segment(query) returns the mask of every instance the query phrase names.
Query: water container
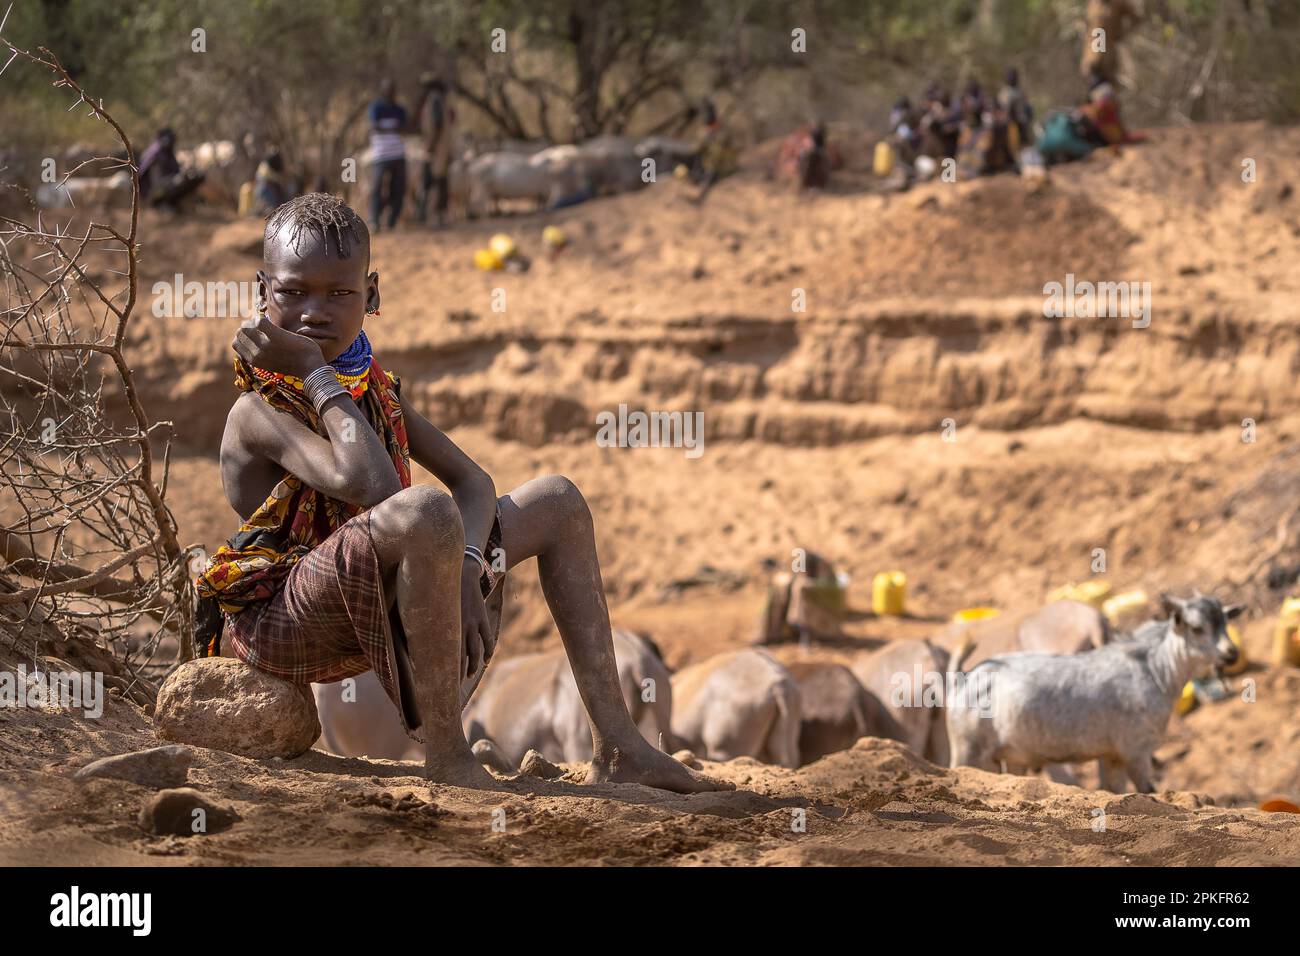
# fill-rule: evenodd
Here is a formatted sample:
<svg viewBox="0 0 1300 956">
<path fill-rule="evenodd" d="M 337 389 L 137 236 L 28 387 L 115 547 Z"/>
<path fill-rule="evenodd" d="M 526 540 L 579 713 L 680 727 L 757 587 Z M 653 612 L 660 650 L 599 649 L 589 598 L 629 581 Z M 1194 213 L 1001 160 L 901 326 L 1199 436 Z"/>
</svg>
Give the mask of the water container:
<svg viewBox="0 0 1300 956">
<path fill-rule="evenodd" d="M 1000 609 L 991 607 L 981 606 L 959 610 L 953 616 L 952 621 L 960 623 L 965 623 L 994 617 L 1000 614 Z"/>
<path fill-rule="evenodd" d="M 900 615 L 904 614 L 906 591 L 906 575 L 900 571 L 879 572 L 873 579 L 872 598 L 873 612 L 878 615 Z"/>
<path fill-rule="evenodd" d="M 895 160 L 894 149 L 888 141 L 882 140 L 876 144 L 873 156 L 873 171 L 876 176 L 883 178 L 889 176 L 893 171 Z"/>
<path fill-rule="evenodd" d="M 241 216 L 249 216 L 253 214 L 255 201 L 255 185 L 253 181 L 247 181 L 240 185 L 238 197 L 238 214 Z"/>
<path fill-rule="evenodd" d="M 1061 600 L 1073 600 L 1088 604 L 1102 611 L 1106 600 L 1110 596 L 1111 588 L 1110 583 L 1100 579 L 1093 579 L 1077 585 L 1071 583 L 1057 589 L 1049 594 L 1047 598 L 1048 603 Z"/>
<path fill-rule="evenodd" d="M 1113 625 L 1118 624 L 1128 616 L 1140 611 L 1148 605 L 1148 595 L 1143 589 L 1135 589 L 1109 598 L 1102 604 L 1102 611 Z"/>
<path fill-rule="evenodd" d="M 1300 597 L 1292 597 L 1286 599 L 1281 607 L 1274 633 L 1272 662 L 1276 666 L 1287 665 L 1300 666 L 1300 636 L 1297 631 L 1300 627 Z"/>
<path fill-rule="evenodd" d="M 1247 667 L 1249 662 L 1244 646 L 1241 634 L 1236 625 L 1230 623 L 1227 627 L 1227 632 L 1230 639 L 1237 648 L 1238 654 L 1236 661 L 1232 665 L 1222 668 L 1224 674 L 1235 675 L 1244 671 Z"/>
</svg>

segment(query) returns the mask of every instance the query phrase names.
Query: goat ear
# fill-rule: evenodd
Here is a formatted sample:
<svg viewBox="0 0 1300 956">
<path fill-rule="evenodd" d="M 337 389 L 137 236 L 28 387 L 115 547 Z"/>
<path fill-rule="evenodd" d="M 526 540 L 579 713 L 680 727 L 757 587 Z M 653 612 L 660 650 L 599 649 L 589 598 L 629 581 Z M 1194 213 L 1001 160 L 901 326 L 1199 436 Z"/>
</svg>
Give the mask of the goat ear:
<svg viewBox="0 0 1300 956">
<path fill-rule="evenodd" d="M 1163 614 L 1167 619 L 1173 617 L 1182 609 L 1183 603 L 1180 599 L 1167 593 L 1162 593 L 1160 599 L 1160 607 Z"/>
<path fill-rule="evenodd" d="M 1224 612 L 1225 618 L 1230 620 L 1242 614 L 1247 607 L 1241 603 L 1233 603 L 1224 608 Z"/>
</svg>

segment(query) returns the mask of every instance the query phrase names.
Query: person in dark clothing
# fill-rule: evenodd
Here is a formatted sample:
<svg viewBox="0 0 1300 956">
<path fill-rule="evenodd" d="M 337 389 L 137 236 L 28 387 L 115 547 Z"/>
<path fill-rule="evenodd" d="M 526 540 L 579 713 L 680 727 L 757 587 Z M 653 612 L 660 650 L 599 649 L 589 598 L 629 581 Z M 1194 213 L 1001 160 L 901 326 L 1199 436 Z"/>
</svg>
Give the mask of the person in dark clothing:
<svg viewBox="0 0 1300 956">
<path fill-rule="evenodd" d="M 139 191 L 141 196 L 153 206 L 177 211 L 181 201 L 201 184 L 204 178 L 202 173 L 182 170 L 175 153 L 175 132 L 170 128 L 162 128 L 158 133 L 157 137 L 142 154 L 138 163 Z"/>
<path fill-rule="evenodd" d="M 278 149 L 270 149 L 258 167 L 255 176 L 255 195 L 257 203 L 256 209 L 259 215 L 267 217 L 292 197 L 291 185 L 285 170 L 283 159 Z"/>
<path fill-rule="evenodd" d="M 371 103 L 369 110 L 371 157 L 371 186 L 370 209 L 373 232 L 380 231 L 382 214 L 388 209 L 387 226 L 392 229 L 401 213 L 406 187 L 406 172 L 405 145 L 401 135 L 408 129 L 408 118 L 405 109 L 397 103 L 395 82 L 387 78 L 381 85 L 379 97 Z"/>
<path fill-rule="evenodd" d="M 920 152 L 924 135 L 921 124 L 922 112 L 913 106 L 908 97 L 902 96 L 895 103 L 890 113 L 889 122 L 891 138 L 898 156 L 906 165 L 911 166 Z"/>
<path fill-rule="evenodd" d="M 960 97 L 955 100 L 945 91 L 936 88 L 927 96 L 928 107 L 920 123 L 922 141 L 919 153 L 937 159 L 955 157 L 962 126 L 962 113 Z"/>
<path fill-rule="evenodd" d="M 971 79 L 968 84 L 961 103 L 961 109 L 964 117 L 974 116 L 978 118 L 988 107 L 980 83 L 975 79 Z"/>
<path fill-rule="evenodd" d="M 697 205 L 702 203 L 715 185 L 724 178 L 733 174 L 739 169 L 739 154 L 733 138 L 707 100 L 708 109 L 704 115 L 713 117 L 712 122 L 707 125 L 697 153 L 697 178 L 702 188 L 689 200 Z"/>
<path fill-rule="evenodd" d="M 426 74 L 420 78 L 426 91 L 419 112 L 419 124 L 425 150 L 425 158 L 422 168 L 420 201 L 416 218 L 427 221 L 429 196 L 434 196 L 435 225 L 440 227 L 445 224 L 449 195 L 449 171 L 451 163 L 456 112 L 449 99 L 446 83 L 436 75 Z"/>
<path fill-rule="evenodd" d="M 832 164 L 830 153 L 827 147 L 825 125 L 819 121 L 813 124 L 809 134 L 810 140 L 798 157 L 798 178 L 800 190 L 828 188 Z"/>
<path fill-rule="evenodd" d="M 1012 67 L 1007 69 L 1005 76 L 1005 84 L 998 96 L 998 106 L 1004 116 L 1009 129 L 1015 128 L 1015 146 L 1017 153 L 1019 147 L 1032 145 L 1034 136 L 1033 129 L 1033 109 L 1021 87 L 1017 68 Z"/>
</svg>

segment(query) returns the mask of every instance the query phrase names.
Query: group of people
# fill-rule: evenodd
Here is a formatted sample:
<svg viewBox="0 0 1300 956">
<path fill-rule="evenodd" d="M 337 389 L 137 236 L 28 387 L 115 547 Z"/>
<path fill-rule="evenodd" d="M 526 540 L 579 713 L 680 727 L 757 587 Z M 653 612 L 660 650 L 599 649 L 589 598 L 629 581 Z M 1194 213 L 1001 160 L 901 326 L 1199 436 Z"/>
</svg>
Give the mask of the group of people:
<svg viewBox="0 0 1300 956">
<path fill-rule="evenodd" d="M 397 98 L 396 84 L 390 78 L 382 81 L 377 97 L 368 106 L 370 158 L 369 220 L 373 232 L 394 228 L 402 212 L 408 185 L 405 134 L 420 134 L 424 150 L 416 219 L 427 222 L 431 198 L 435 225 L 445 225 L 449 201 L 449 176 L 455 115 L 446 82 L 436 74 L 426 73 L 420 77 L 422 94 L 413 119 Z M 272 149 L 259 164 L 253 184 L 252 213 L 265 218 L 299 193 L 297 185 L 287 174 L 279 150 Z"/>
<path fill-rule="evenodd" d="M 1120 43 L 1141 17 L 1130 0 L 1088 0 L 1080 71 L 1087 84 L 1088 96 L 1081 106 L 1048 114 L 1039 137 L 1035 135 L 1034 112 L 1015 67 L 1006 70 L 1003 85 L 995 97 L 986 94 L 977 79 L 970 80 L 961 94 L 953 95 L 937 83 L 930 85 L 921 103 L 914 106 L 907 96 L 899 98 L 889 115 L 890 142 L 906 170 L 932 172 L 945 159 L 955 160 L 959 176 L 964 179 L 1009 170 L 1020 170 L 1025 164 L 1043 165 L 1082 158 L 1096 148 L 1140 140 L 1123 126 L 1117 88 Z"/>
<path fill-rule="evenodd" d="M 395 83 L 389 78 L 381 84 L 379 95 L 370 105 L 368 112 L 371 155 L 370 223 L 374 231 L 394 228 L 402 210 L 407 186 L 407 164 L 404 134 L 419 133 L 424 150 L 416 218 L 422 222 L 428 221 L 430 197 L 433 201 L 434 225 L 445 225 L 449 199 L 449 179 L 456 114 L 446 82 L 437 74 L 427 73 L 420 77 L 422 95 L 413 120 L 397 99 Z"/>
<path fill-rule="evenodd" d="M 932 174 L 944 160 L 955 160 L 960 179 L 1081 159 L 1097 148 L 1141 141 L 1142 136 L 1128 130 L 1122 120 L 1120 102 L 1114 80 L 1094 61 L 1089 64 L 1087 99 L 1079 106 L 1050 112 L 1037 133 L 1033 108 L 1020 83 L 1019 72 L 1013 67 L 1006 71 L 1004 83 L 996 96 L 987 96 L 978 81 L 973 78 L 959 96 L 952 96 L 937 84 L 930 85 L 920 106 L 914 106 L 905 95 L 895 103 L 889 118 L 890 142 L 899 160 L 910 173 L 924 177 Z"/>
<path fill-rule="evenodd" d="M 373 231 L 394 227 L 401 213 L 407 187 L 407 161 L 404 134 L 419 133 L 425 150 L 416 218 L 426 222 L 431 199 L 435 221 L 440 226 L 445 223 L 449 201 L 449 172 L 453 150 L 453 128 L 456 116 L 445 80 L 432 73 L 421 76 L 422 95 L 413 120 L 397 99 L 394 81 L 385 80 L 367 112 L 371 153 L 370 215 Z M 175 130 L 165 126 L 141 155 L 138 165 L 141 197 L 154 207 L 178 212 L 186 198 L 196 191 L 205 179 L 203 172 L 183 166 L 177 155 Z M 242 213 L 265 217 L 302 192 L 302 183 L 288 172 L 282 152 L 275 146 L 264 151 L 252 179 L 243 187 L 239 205 Z"/>
<path fill-rule="evenodd" d="M 916 105 L 905 95 L 896 101 L 889 116 L 889 144 L 908 177 L 931 175 L 945 159 L 955 160 L 961 179 L 1021 168 L 1025 163 L 1048 164 L 1081 158 L 1096 148 L 1136 140 L 1123 126 L 1117 92 L 1118 46 L 1140 17 L 1131 0 L 1088 0 L 1080 70 L 1088 83 L 1088 100 L 1074 109 L 1052 112 L 1044 122 L 1040 142 L 1036 142 L 1033 107 L 1021 86 L 1017 68 L 1008 68 L 998 94 L 989 96 L 975 78 L 956 96 L 935 82 Z M 424 151 L 414 218 L 440 226 L 446 223 L 456 115 L 447 82 L 433 72 L 420 76 L 421 95 L 413 116 L 398 100 L 395 82 L 385 79 L 367 111 L 371 159 L 368 219 L 373 231 L 394 227 L 403 210 L 408 181 L 406 134 L 418 134 Z M 826 125 L 815 119 L 786 139 L 776 160 L 776 175 L 795 181 L 800 189 L 824 189 L 843 160 L 827 140 Z M 140 159 L 141 194 L 155 206 L 174 209 L 204 181 L 202 173 L 182 169 L 175 155 L 175 133 L 164 128 Z M 701 186 L 695 201 L 702 201 L 716 183 L 738 169 L 738 149 L 710 101 L 704 101 L 704 132 L 690 176 Z M 279 150 L 271 149 L 261 159 L 249 192 L 247 211 L 266 217 L 302 190 L 287 174 Z"/>
<path fill-rule="evenodd" d="M 1038 148 L 1045 162 L 1050 164 L 1082 159 L 1098 148 L 1143 141 L 1142 134 L 1128 130 L 1122 119 L 1119 99 L 1113 84 L 1095 71 L 1090 77 L 1088 98 L 1083 104 L 1068 110 L 1055 111 L 1045 122 Z"/>
<path fill-rule="evenodd" d="M 1013 67 L 1006 71 L 1003 86 L 995 96 L 988 95 L 977 79 L 971 79 L 960 95 L 953 95 L 937 83 L 930 84 L 919 106 L 903 95 L 894 105 L 889 118 L 890 136 L 900 162 L 910 169 L 917 169 L 920 157 L 927 157 L 936 164 L 946 159 L 955 159 L 962 179 L 1017 168 L 1021 150 L 1034 142 L 1033 109 L 1021 86 L 1018 70 Z M 933 164 L 920 163 L 919 169 L 933 168 Z"/>
</svg>

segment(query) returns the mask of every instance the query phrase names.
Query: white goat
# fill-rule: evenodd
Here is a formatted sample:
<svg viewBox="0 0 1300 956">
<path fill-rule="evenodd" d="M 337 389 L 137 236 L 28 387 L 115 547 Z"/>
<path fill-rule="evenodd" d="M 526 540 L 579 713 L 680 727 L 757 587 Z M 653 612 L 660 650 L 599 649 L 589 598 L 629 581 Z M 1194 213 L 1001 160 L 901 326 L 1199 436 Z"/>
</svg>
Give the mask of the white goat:
<svg viewBox="0 0 1300 956">
<path fill-rule="evenodd" d="M 1217 599 L 1199 595 L 1187 601 L 1166 595 L 1161 599 L 1167 618 L 1144 623 L 1130 638 L 1076 655 L 1018 653 L 988 659 L 965 674 L 959 700 L 950 700 L 945 708 L 952 766 L 968 765 L 995 771 L 1003 764 L 1013 773 L 1036 769 L 1048 764 L 1098 759 L 1103 788 L 1122 793 L 1128 776 L 1140 792 L 1152 792 L 1152 754 L 1163 740 L 1173 705 L 1187 681 L 1235 660 L 1238 652 L 1226 632 L 1227 621 L 1243 611 L 1241 604 L 1224 608 Z"/>
</svg>

